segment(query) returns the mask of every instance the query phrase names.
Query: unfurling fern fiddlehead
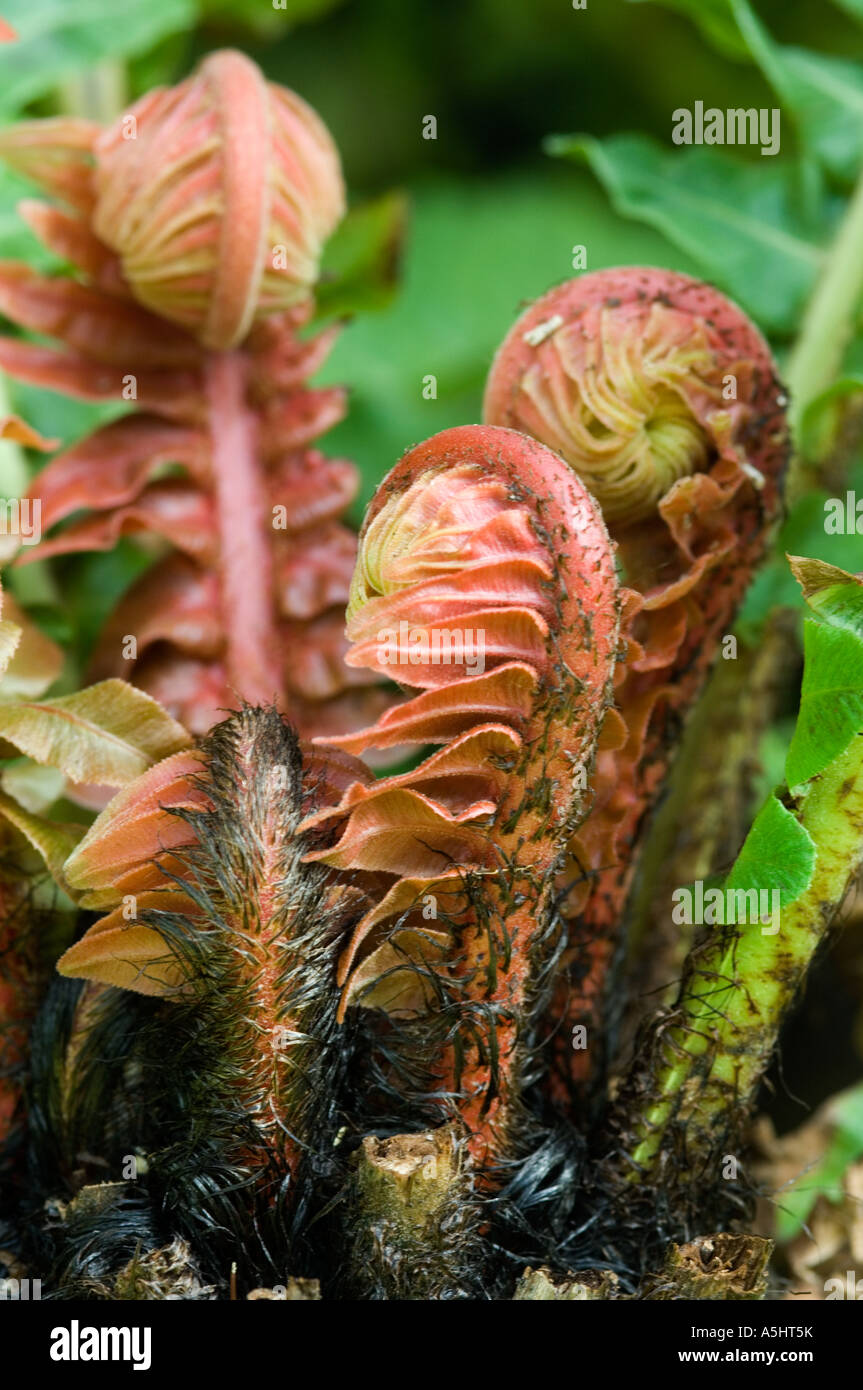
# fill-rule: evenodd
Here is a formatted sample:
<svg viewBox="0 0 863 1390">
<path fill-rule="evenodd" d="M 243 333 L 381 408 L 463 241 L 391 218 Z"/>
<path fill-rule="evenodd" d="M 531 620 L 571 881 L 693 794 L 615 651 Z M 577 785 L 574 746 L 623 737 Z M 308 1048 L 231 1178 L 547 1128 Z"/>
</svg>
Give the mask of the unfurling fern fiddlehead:
<svg viewBox="0 0 863 1390">
<path fill-rule="evenodd" d="M 190 78 L 147 94 L 107 129 L 71 116 L 14 125 L 0 134 L 0 156 L 52 196 L 52 204 L 26 201 L 20 211 L 43 242 L 81 277 L 40 275 L 21 263 L 0 264 L 0 311 L 23 329 L 60 342 L 60 349 L 20 338 L 0 337 L 0 366 L 13 377 L 80 398 L 129 406 L 129 411 L 59 454 L 31 484 L 49 538 L 21 554 L 18 562 L 112 548 L 124 534 L 156 537 L 160 556 L 120 600 L 100 637 L 93 660 L 94 677 L 123 676 L 151 693 L 196 735 L 240 703 L 277 704 L 304 734 L 343 732 L 376 715 L 386 701 L 380 691 L 360 690 L 343 665 L 342 611 L 355 558 L 355 536 L 339 519 L 358 488 L 358 474 L 350 461 L 328 458 L 312 444 L 344 415 L 345 392 L 308 385 L 331 349 L 334 328 L 305 337 L 323 244 L 345 212 L 338 152 L 320 119 L 298 96 L 265 79 L 254 63 L 237 51 L 211 53 Z"/>
<path fill-rule="evenodd" d="M 487 385 L 483 416 L 491 423 L 522 429 L 561 454 L 596 497 L 616 545 L 625 583 L 623 632 L 628 652 L 616 675 L 617 735 L 598 759 L 593 809 L 572 840 L 567 881 L 574 885 L 565 908 L 570 936 L 567 967 L 558 984 L 549 1026 L 556 1043 L 552 1091 L 564 1108 L 599 1082 L 608 1058 L 615 960 L 619 953 L 625 908 L 650 812 L 664 786 L 684 719 L 696 699 L 766 546 L 779 510 L 781 477 L 790 451 L 783 393 L 768 346 L 742 311 L 711 287 L 672 271 L 630 268 L 601 271 L 569 282 L 545 294 L 515 324 L 498 352 Z M 574 1046 L 575 1029 L 586 1033 L 586 1046 Z"/>
<path fill-rule="evenodd" d="M 396 1015 L 432 1013 L 442 1021 L 440 1047 L 428 1060 L 425 1087 L 440 1119 L 456 1117 L 466 1132 L 470 1155 L 492 1188 L 501 1178 L 500 1167 L 522 1150 L 523 1092 L 531 1073 L 537 1015 L 560 944 L 554 887 L 562 851 L 589 807 L 589 773 L 610 693 L 619 617 L 612 549 L 596 508 L 578 479 L 549 451 L 514 431 L 473 426 L 446 431 L 407 453 L 380 487 L 366 520 L 348 614 L 349 664 L 395 675 L 418 694 L 360 733 L 339 741 L 352 752 L 407 743 L 443 745 L 408 773 L 348 789 L 339 805 L 317 814 L 307 825 L 338 827 L 338 840 L 310 857 L 341 871 L 383 877 L 385 892 L 359 923 L 339 968 L 346 1001 L 378 1005 Z"/>
</svg>

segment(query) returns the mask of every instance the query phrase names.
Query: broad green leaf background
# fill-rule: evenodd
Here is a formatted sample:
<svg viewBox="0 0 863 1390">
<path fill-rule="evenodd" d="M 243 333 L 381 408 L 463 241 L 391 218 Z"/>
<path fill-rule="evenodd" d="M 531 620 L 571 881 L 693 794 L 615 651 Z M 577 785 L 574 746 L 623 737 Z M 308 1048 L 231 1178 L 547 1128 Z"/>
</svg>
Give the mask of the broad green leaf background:
<svg viewBox="0 0 863 1390">
<path fill-rule="evenodd" d="M 695 263 L 669 246 L 658 234 L 616 217 L 588 176 L 552 168 L 531 174 L 473 181 L 467 196 L 460 184 L 443 179 L 425 183 L 412 194 L 400 290 L 382 312 L 360 315 L 344 332 L 319 380 L 351 384 L 348 420 L 327 435 L 327 448 L 354 458 L 363 470 L 363 503 L 369 499 L 381 478 L 407 448 L 443 428 L 479 420 L 484 382 L 494 351 L 526 301 L 572 274 L 572 246 L 585 244 L 591 269 L 630 262 L 666 265 L 693 271 Z M 434 376 L 437 398 L 423 397 L 424 378 Z"/>
<path fill-rule="evenodd" d="M 546 144 L 552 154 L 587 163 L 605 187 L 617 211 L 655 227 L 698 264 L 701 274 L 722 286 L 767 329 L 790 333 L 798 319 L 823 262 L 822 246 L 829 229 L 830 211 L 826 206 L 818 236 L 797 207 L 799 192 L 796 170 L 784 164 L 741 162 L 728 152 L 711 148 L 668 149 L 642 136 L 623 136 L 600 141 L 587 137 L 555 137 Z"/>
</svg>

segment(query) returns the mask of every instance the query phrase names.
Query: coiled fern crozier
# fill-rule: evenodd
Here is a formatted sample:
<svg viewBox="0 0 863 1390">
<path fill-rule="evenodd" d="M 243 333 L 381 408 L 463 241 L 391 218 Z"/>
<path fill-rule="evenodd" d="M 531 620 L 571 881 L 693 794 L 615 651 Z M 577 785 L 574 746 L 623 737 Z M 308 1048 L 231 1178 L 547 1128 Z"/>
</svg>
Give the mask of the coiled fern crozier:
<svg viewBox="0 0 863 1390">
<path fill-rule="evenodd" d="M 742 311 L 715 289 L 684 275 L 664 270 L 625 268 L 597 272 L 563 284 L 544 295 L 515 324 L 497 353 L 486 387 L 484 417 L 489 423 L 522 429 L 559 453 L 596 497 L 616 547 L 625 587 L 623 629 L 627 655 L 617 670 L 615 696 L 618 732 L 598 761 L 593 809 L 571 841 L 568 881 L 572 887 L 565 909 L 570 935 L 567 968 L 558 985 L 549 1024 L 557 1048 L 552 1091 L 565 1110 L 600 1084 L 613 1042 L 613 1025 L 620 1006 L 615 988 L 625 910 L 649 815 L 665 785 L 683 727 L 766 547 L 779 512 L 781 480 L 790 450 L 783 389 L 765 339 Z M 576 1029 L 586 1030 L 586 1044 L 573 1046 Z"/>
<path fill-rule="evenodd" d="M 17 379 L 129 410 L 57 456 L 31 485 L 50 538 L 22 552 L 19 561 L 111 549 L 122 535 L 149 534 L 168 548 L 119 602 L 97 644 L 91 673 L 128 678 L 150 693 L 196 734 L 240 702 L 277 703 L 305 734 L 342 732 L 375 715 L 386 701 L 343 667 L 342 613 L 355 557 L 355 536 L 339 519 L 358 488 L 356 468 L 311 446 L 344 415 L 345 392 L 307 384 L 330 350 L 337 328 L 301 336 L 312 311 L 322 245 L 345 212 L 339 156 L 322 121 L 297 95 L 265 79 L 254 63 L 238 51 L 213 52 L 185 82 L 148 93 L 107 129 L 71 116 L 17 124 L 0 134 L 0 156 L 52 195 L 52 204 L 26 201 L 21 213 L 48 248 L 75 268 L 77 274 L 44 276 L 17 262 L 0 264 L 0 311 L 21 328 L 62 342 L 61 350 L 20 338 L 0 338 L 0 367 Z"/>
</svg>

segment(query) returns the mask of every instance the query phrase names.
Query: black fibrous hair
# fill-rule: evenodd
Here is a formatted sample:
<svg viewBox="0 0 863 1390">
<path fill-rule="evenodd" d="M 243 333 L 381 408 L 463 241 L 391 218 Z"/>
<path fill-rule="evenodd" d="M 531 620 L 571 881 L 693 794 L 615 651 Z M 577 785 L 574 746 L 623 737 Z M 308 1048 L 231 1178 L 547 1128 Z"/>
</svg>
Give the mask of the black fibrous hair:
<svg viewBox="0 0 863 1390">
<path fill-rule="evenodd" d="M 381 1221 L 369 1236 L 367 1211 L 354 1212 L 356 1192 L 348 1192 L 347 1227 L 353 1254 L 349 1296 L 377 1299 L 405 1298 L 418 1287 L 435 1288 L 435 1299 L 508 1297 L 525 1264 L 557 1263 L 566 1248 L 569 1222 L 577 1202 L 585 1159 L 585 1141 L 570 1124 L 551 1109 L 541 1084 L 548 1045 L 542 1023 L 563 943 L 559 916 L 554 904 L 538 925 L 531 947 L 532 981 L 521 1021 L 519 1073 L 524 1090 L 510 1099 L 508 1132 L 488 1184 L 457 1177 L 437 1226 L 422 1246 Z M 446 970 L 431 960 L 420 963 L 397 951 L 403 957 L 394 968 L 417 976 L 428 999 L 428 1012 L 404 1019 L 361 1008 L 349 1008 L 359 1032 L 351 1066 L 363 1080 L 353 1087 L 362 1108 L 354 1111 L 352 1128 L 380 1137 L 415 1134 L 450 1120 L 458 1124 L 458 1094 L 436 1090 L 429 1063 L 448 1047 L 487 1047 L 493 1043 L 500 1006 L 465 1000 L 452 954 Z M 482 877 L 467 874 L 464 887 L 477 917 L 493 927 Z M 438 920 L 456 934 L 459 926 L 442 913 Z M 390 938 L 397 938 L 406 914 L 390 928 Z"/>
<path fill-rule="evenodd" d="M 148 999 L 113 988 L 99 988 L 66 1081 L 65 1132 L 75 1134 L 75 1145 L 100 1154 L 111 1180 L 122 1176 L 122 1163 L 140 1153 L 140 1174 L 126 1184 L 127 1196 L 105 1204 L 86 1226 L 85 1246 L 94 1227 L 116 1243 L 119 1260 L 184 1237 L 207 1280 L 224 1291 L 234 1264 L 241 1285 L 281 1282 L 296 1274 L 316 1274 L 300 1234 L 342 1161 L 335 1143 L 342 1123 L 342 1088 L 350 1031 L 337 1025 L 336 957 L 358 911 L 356 889 L 328 868 L 302 862 L 310 841 L 295 832 L 317 795 L 294 732 L 275 710 L 246 707 L 215 727 L 201 743 L 206 808 L 164 811 L 186 819 L 195 841 L 177 852 L 169 886 L 186 892 L 196 912 L 141 910 L 139 921 L 160 933 L 184 972 L 185 986 L 172 998 Z M 83 1255 L 69 1248 L 54 1257 L 78 1284 Z M 72 1248 L 83 1239 L 70 1228 Z"/>
</svg>

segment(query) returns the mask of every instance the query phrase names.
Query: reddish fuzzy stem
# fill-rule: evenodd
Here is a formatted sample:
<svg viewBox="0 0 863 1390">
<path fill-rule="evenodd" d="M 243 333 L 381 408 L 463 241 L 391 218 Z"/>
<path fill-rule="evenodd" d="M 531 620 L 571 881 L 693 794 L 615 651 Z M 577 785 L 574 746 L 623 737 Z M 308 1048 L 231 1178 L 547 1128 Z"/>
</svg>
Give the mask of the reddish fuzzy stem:
<svg viewBox="0 0 863 1390">
<path fill-rule="evenodd" d="M 261 474 L 257 419 L 245 402 L 248 360 L 242 353 L 211 353 L 205 368 L 206 390 L 209 412 L 212 475 L 220 549 L 220 581 L 226 636 L 225 664 L 228 681 L 240 697 L 251 703 L 270 704 L 281 689 L 282 678 L 276 657 L 278 643 L 274 614 L 271 548 L 267 534 L 267 498 Z"/>
<path fill-rule="evenodd" d="M 329 1121 L 337 1053 L 335 964 L 343 933 L 353 925 L 366 900 L 336 874 L 302 863 L 305 850 L 320 839 L 302 840 L 297 831 L 301 817 L 338 799 L 346 784 L 366 785 L 372 777 L 359 761 L 332 750 L 301 750 L 291 729 L 275 711 L 246 708 L 215 727 L 195 753 L 165 760 L 128 788 L 106 808 L 67 863 L 68 877 L 88 904 L 114 908 L 63 955 L 57 966 L 62 974 L 170 998 L 181 1017 L 180 1037 L 206 1041 L 213 1122 L 229 1159 L 262 1176 L 265 1201 L 275 1198 L 286 1173 L 296 1179 L 310 1149 L 323 1143 L 321 1126 Z M 114 904 L 127 902 L 134 895 L 137 916 L 130 922 Z"/>
</svg>

